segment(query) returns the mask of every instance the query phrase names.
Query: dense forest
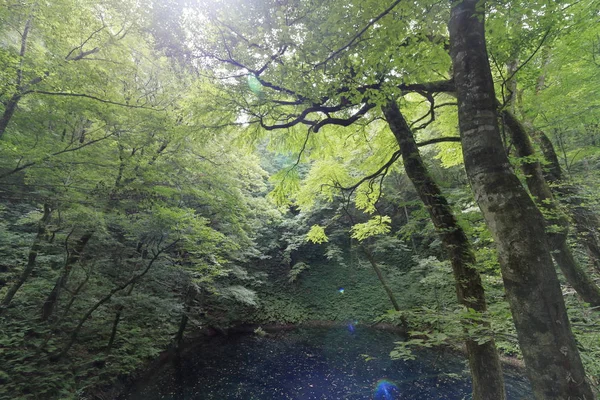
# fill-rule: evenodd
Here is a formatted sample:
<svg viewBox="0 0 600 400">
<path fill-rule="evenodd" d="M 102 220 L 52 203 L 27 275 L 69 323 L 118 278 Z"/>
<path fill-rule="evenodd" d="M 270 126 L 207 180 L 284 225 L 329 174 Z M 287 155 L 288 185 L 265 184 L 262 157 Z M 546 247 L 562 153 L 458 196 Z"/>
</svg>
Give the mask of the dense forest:
<svg viewBox="0 0 600 400">
<path fill-rule="evenodd" d="M 175 350 L 203 332 L 226 332 L 230 327 L 345 321 L 398 326 L 408 336 L 389 356 L 408 359 L 421 347 L 454 347 L 467 352 L 474 400 L 506 400 L 502 367 L 507 358 L 522 364 L 536 400 L 596 399 L 600 377 L 600 0 L 315 1 L 311 0 L 0 0 L 0 399 L 108 399 L 118 395 L 118 385 L 167 350 Z"/>
</svg>

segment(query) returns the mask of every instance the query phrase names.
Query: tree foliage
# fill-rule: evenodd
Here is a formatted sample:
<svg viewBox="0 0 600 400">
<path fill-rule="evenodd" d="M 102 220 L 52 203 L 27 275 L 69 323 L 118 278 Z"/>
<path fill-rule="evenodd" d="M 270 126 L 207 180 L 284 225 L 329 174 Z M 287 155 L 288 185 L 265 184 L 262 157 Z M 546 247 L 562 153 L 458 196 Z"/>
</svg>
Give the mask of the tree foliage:
<svg viewBox="0 0 600 400">
<path fill-rule="evenodd" d="M 409 327 L 413 339 L 401 345 L 392 356 L 408 356 L 408 348 L 494 339 L 505 354 L 520 357 L 493 240 L 469 188 L 463 166 L 447 25 L 451 2 L 260 0 L 176 0 L 162 1 L 58 0 L 47 2 L 0 0 L 0 348 L 0 396 L 15 398 L 72 398 L 106 388 L 167 348 L 179 346 L 186 332 L 245 323 L 295 323 L 312 320 L 384 321 Z M 518 117 L 534 139 L 543 133 L 554 147 L 561 179 L 549 182 L 563 212 L 576 224 L 578 215 L 587 215 L 587 230 L 570 229 L 569 246 L 596 284 L 600 270 L 589 245 L 599 229 L 591 215 L 598 214 L 599 112 L 599 1 L 510 1 L 486 2 L 487 46 L 500 108 Z M 396 100 L 414 135 L 427 169 L 441 189 L 475 251 L 490 307 L 485 314 L 475 313 L 456 304 L 447 255 L 424 206 L 403 171 L 398 143 L 379 109 L 391 99 Z M 585 306 L 564 279 L 561 286 L 590 380 L 599 380 L 597 313 Z M 504 147 L 515 167 L 539 160 L 547 173 L 552 166 L 541 140 L 534 140 L 537 155 L 519 159 L 507 131 L 503 132 Z M 385 291 L 370 267 L 375 265 L 400 304 L 401 312 L 392 311 Z"/>
</svg>

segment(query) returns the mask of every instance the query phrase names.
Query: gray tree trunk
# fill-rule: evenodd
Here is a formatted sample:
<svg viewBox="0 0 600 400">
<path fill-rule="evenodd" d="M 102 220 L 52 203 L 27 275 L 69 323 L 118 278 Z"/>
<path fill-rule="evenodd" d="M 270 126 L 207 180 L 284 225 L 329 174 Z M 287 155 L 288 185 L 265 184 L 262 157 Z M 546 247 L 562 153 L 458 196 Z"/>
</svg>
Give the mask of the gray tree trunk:
<svg viewBox="0 0 600 400">
<path fill-rule="evenodd" d="M 484 291 L 479 273 L 475 267 L 476 259 L 467 236 L 458 223 L 449 204 L 437 184 L 430 175 L 422 159 L 412 132 L 400 111 L 395 101 L 390 101 L 383 109 L 384 115 L 399 144 L 405 170 L 426 208 L 449 257 L 452 267 L 456 284 L 456 292 L 459 303 L 467 307 L 482 313 L 487 309 Z M 471 339 L 467 339 L 466 344 L 473 384 L 473 400 L 501 400 L 506 398 L 503 376 L 498 354 L 493 340 L 480 344 Z M 488 328 L 488 324 L 484 322 L 473 322 Z"/>
<path fill-rule="evenodd" d="M 532 127 L 531 134 L 533 138 L 539 146 L 547 163 L 543 170 L 545 179 L 552 184 L 551 189 L 557 199 L 562 203 L 566 205 L 576 231 L 582 245 L 586 249 L 590 264 L 596 271 L 600 273 L 600 236 L 598 230 L 600 226 L 600 219 L 596 213 L 590 207 L 586 206 L 578 187 L 566 181 L 562 172 L 557 154 L 553 144 L 545 133 Z"/>
<path fill-rule="evenodd" d="M 535 151 L 528 135 L 523 125 L 508 111 L 504 110 L 501 114 L 510 133 L 517 156 L 523 159 L 519 165 L 525 176 L 525 180 L 530 192 L 539 208 L 545 212 L 545 218 L 549 229 L 547 235 L 553 258 L 570 285 L 574 288 L 584 301 L 595 307 L 600 307 L 600 289 L 573 256 L 567 242 L 569 223 L 567 216 L 560 210 L 544 177 L 540 163 L 535 158 Z"/>
<path fill-rule="evenodd" d="M 593 399 L 594 395 L 588 382 L 570 326 L 561 290 L 546 239 L 544 218 L 512 170 L 504 150 L 498 125 L 494 87 L 486 48 L 484 22 L 485 1 L 475 0 L 453 1 L 449 25 L 450 50 L 457 93 L 459 122 L 466 171 L 477 201 L 496 243 L 507 299 L 510 305 L 520 345 L 535 398 L 541 400 Z"/>
</svg>

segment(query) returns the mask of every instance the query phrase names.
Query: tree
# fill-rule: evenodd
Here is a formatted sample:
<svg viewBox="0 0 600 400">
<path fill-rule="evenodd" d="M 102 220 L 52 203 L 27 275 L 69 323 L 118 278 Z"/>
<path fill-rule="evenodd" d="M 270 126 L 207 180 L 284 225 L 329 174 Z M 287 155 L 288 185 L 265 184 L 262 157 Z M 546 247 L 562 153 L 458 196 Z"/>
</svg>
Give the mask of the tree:
<svg viewBox="0 0 600 400">
<path fill-rule="evenodd" d="M 421 157 L 415 140 L 408 124 L 395 103 L 392 101 L 383 107 L 383 112 L 391 130 L 397 139 L 406 172 L 426 207 L 432 221 L 443 243 L 451 263 L 453 270 L 458 301 L 468 309 L 481 313 L 485 313 L 487 308 L 484 291 L 473 250 L 464 231 L 460 226 L 449 205 L 435 181 L 431 177 Z M 473 399 L 505 399 L 504 382 L 499 358 L 493 338 L 483 344 L 467 336 L 466 343 L 473 382 Z M 489 324 L 477 321 L 474 323 L 489 328 Z"/>
<path fill-rule="evenodd" d="M 496 98 L 486 49 L 484 25 L 484 1 L 460 1 L 454 3 L 449 26 L 454 74 L 459 104 L 459 119 L 465 165 L 476 198 L 495 240 L 502 269 L 504 284 L 530 379 L 536 398 L 541 399 L 593 398 L 570 327 L 563 298 L 546 241 L 543 217 L 510 168 L 504 151 L 498 126 Z"/>
<path fill-rule="evenodd" d="M 370 10 L 375 4 L 369 4 L 368 10 L 375 15 L 356 36 L 346 30 L 341 41 L 333 35 L 327 22 L 335 21 L 335 26 L 342 31 L 348 28 L 342 20 L 342 16 L 352 18 L 352 6 L 337 8 L 330 3 L 318 9 L 300 3 L 296 6 L 279 8 L 274 14 L 260 2 L 235 5 L 249 15 L 237 16 L 229 10 L 225 12 L 213 6 L 204 17 L 208 17 L 213 24 L 202 26 L 203 31 L 194 48 L 202 62 L 212 66 L 215 62 L 231 69 L 232 75 L 248 71 L 250 88 L 257 98 L 249 101 L 244 93 L 233 93 L 227 98 L 230 104 L 249 116 L 249 122 L 269 131 L 292 129 L 291 137 L 282 139 L 288 147 L 302 139 L 298 161 L 317 146 L 315 135 L 331 125 L 346 126 L 362 122 L 370 116 L 377 105 L 382 105 L 400 148 L 382 168 L 353 187 L 353 190 L 369 180 L 371 188 L 375 180 L 380 178 L 401 155 L 408 174 L 425 204 L 446 247 L 454 268 L 458 294 L 461 304 L 484 313 L 486 308 L 481 281 L 474 266 L 475 260 L 466 235 L 460 228 L 439 188 L 428 176 L 407 123 L 390 100 L 396 93 L 413 91 L 422 92 L 434 108 L 434 94 L 453 89 L 450 81 L 404 84 L 394 79 L 403 63 L 413 70 L 418 62 L 413 64 L 395 59 L 395 47 L 411 49 L 432 43 L 434 49 L 443 48 L 443 39 L 431 34 L 423 38 L 408 33 L 405 26 L 393 20 L 394 13 L 408 12 L 396 3 L 377 13 Z M 474 398 L 504 398 L 503 378 L 493 340 L 481 345 L 472 340 L 468 340 L 471 371 L 474 377 Z M 252 26 L 258 20 L 263 20 L 262 29 L 270 30 L 274 37 L 271 43 L 262 43 L 246 25 Z M 327 53 L 310 41 L 312 37 L 329 42 L 329 49 L 338 49 Z M 390 46 L 385 42 L 396 32 L 404 34 Z M 393 31 L 381 34 L 374 26 L 385 19 L 385 30 Z M 367 191 L 365 204 L 373 203 L 377 197 Z M 291 64 L 298 57 L 305 63 L 294 70 Z M 282 174 L 282 181 L 290 179 L 293 166 Z M 310 15 L 311 21 L 294 22 L 303 15 Z M 301 135 L 297 128 L 302 125 L 308 126 L 308 132 Z M 375 45 L 376 51 L 364 44 L 368 37 Z M 224 92 L 232 92 L 231 85 L 225 84 L 221 87 Z M 345 183 L 339 178 L 331 185 L 343 187 Z M 295 35 L 310 35 L 302 40 L 294 40 Z M 260 49 L 256 56 L 250 51 L 250 47 Z M 289 48 L 294 48 L 292 56 L 287 54 Z M 369 62 L 363 65 L 362 60 L 370 57 Z M 265 56 L 267 61 L 261 61 L 260 53 Z M 354 52 L 364 51 L 358 58 Z M 383 55 L 373 53 L 383 51 Z"/>
</svg>

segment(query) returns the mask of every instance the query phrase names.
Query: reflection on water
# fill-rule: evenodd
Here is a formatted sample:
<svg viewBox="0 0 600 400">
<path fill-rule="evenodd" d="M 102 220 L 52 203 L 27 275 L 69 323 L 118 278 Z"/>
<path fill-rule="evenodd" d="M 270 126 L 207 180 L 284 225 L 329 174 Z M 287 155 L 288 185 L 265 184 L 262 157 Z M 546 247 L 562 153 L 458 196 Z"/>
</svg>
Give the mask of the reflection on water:
<svg viewBox="0 0 600 400">
<path fill-rule="evenodd" d="M 265 337 L 242 335 L 215 338 L 192 349 L 167 366 L 149 382 L 142 382 L 124 399 L 131 400 L 260 400 L 288 399 L 293 400 L 409 400 L 455 400 L 470 399 L 470 382 L 465 361 L 454 356 L 437 352 L 422 352 L 415 361 L 391 361 L 388 355 L 399 337 L 391 333 L 366 329 L 351 322 L 345 327 L 293 331 Z M 530 392 L 524 379 L 514 376 L 506 376 L 509 400 L 527 399 Z"/>
</svg>

